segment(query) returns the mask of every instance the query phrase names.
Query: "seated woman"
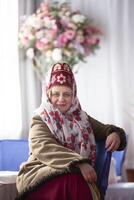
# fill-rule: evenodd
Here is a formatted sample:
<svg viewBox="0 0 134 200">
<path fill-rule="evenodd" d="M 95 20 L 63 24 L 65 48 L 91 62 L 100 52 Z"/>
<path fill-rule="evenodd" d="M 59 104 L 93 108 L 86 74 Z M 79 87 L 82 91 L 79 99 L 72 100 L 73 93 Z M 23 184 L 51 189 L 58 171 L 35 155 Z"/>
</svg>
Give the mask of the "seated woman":
<svg viewBox="0 0 134 200">
<path fill-rule="evenodd" d="M 95 141 L 106 139 L 106 147 L 108 151 L 121 150 L 126 146 L 126 138 L 123 129 L 110 125 L 105 125 L 89 116 L 82 110 L 77 96 L 76 83 L 72 71 L 67 63 L 56 63 L 52 68 L 51 72 L 47 78 L 48 82 L 43 89 L 44 97 L 41 106 L 37 109 L 33 118 L 29 134 L 29 139 L 30 155 L 28 161 L 22 165 L 17 178 L 17 187 L 19 195 L 16 199 L 35 200 L 91 200 L 95 199 L 97 200 L 101 199 L 99 191 L 96 184 L 97 176 L 94 169 L 94 165 L 96 158 L 96 145 Z"/>
</svg>

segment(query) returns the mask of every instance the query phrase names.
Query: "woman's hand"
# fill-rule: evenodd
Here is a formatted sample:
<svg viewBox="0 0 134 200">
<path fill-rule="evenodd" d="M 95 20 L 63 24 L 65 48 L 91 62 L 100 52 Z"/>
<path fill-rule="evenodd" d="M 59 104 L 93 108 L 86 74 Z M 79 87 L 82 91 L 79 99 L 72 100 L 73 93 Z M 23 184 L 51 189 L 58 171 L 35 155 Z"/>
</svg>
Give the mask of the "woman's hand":
<svg viewBox="0 0 134 200">
<path fill-rule="evenodd" d="M 86 163 L 80 163 L 82 164 L 78 164 L 78 168 L 79 167 L 81 172 L 83 176 L 86 181 L 92 183 L 97 181 L 97 177 L 96 173 L 94 169 L 90 164 Z"/>
<path fill-rule="evenodd" d="M 117 150 L 120 145 L 120 139 L 119 135 L 115 132 L 112 133 L 107 137 L 106 142 L 106 149 L 109 151 L 113 151 Z"/>
</svg>

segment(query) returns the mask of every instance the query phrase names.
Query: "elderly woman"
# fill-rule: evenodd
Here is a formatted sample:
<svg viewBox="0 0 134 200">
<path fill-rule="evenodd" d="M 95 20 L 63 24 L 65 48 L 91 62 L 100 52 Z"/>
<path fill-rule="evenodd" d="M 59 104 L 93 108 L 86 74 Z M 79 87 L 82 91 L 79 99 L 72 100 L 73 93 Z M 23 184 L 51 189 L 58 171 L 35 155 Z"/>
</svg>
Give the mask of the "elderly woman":
<svg viewBox="0 0 134 200">
<path fill-rule="evenodd" d="M 47 86 L 43 89 L 44 97 L 41 106 L 37 110 L 33 118 L 29 134 L 29 139 L 30 155 L 28 161 L 21 166 L 17 179 L 17 187 L 19 195 L 17 199 L 34 200 L 82 200 L 80 199 L 89 200 L 95 199 L 97 200 L 101 199 L 99 192 L 96 185 L 97 177 L 96 173 L 94 169 L 94 165 L 96 158 L 96 148 L 95 141 L 106 139 L 106 147 L 108 151 L 121 150 L 126 146 L 125 132 L 121 128 L 111 125 L 105 125 L 89 116 L 82 110 L 77 96 L 76 85 L 73 73 L 67 63 L 57 63 L 53 66 L 49 76 Z"/>
</svg>

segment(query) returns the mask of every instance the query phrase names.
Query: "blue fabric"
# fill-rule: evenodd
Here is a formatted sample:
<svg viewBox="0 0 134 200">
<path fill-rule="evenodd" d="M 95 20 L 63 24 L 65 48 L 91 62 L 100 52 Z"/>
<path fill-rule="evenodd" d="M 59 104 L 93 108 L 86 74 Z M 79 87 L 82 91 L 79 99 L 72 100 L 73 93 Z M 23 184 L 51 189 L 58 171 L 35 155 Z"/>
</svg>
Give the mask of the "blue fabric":
<svg viewBox="0 0 134 200">
<path fill-rule="evenodd" d="M 117 151 L 113 152 L 112 156 L 113 156 L 116 162 L 116 174 L 117 176 L 121 176 L 122 175 L 122 171 L 123 163 L 124 161 L 127 148 L 127 146 L 125 149 L 121 151 Z M 126 135 L 126 141 L 128 141 L 128 135 Z"/>
<path fill-rule="evenodd" d="M 18 171 L 21 163 L 27 160 L 28 156 L 29 149 L 28 146 L 28 141 L 26 140 L 0 140 L 0 170 L 3 171 L 7 171 L 5 170 L 12 171 Z"/>
<path fill-rule="evenodd" d="M 21 163 L 27 160 L 28 158 L 29 151 L 28 142 L 27 140 L 0 140 L 0 170 L 4 171 L 5 170 L 14 171 L 18 171 Z M 111 159 L 111 153 L 106 151 L 105 146 L 105 141 L 102 141 L 97 143 L 97 158 L 96 162 L 95 167 L 98 177 L 98 184 L 103 196 L 104 196 L 108 185 L 108 178 L 110 165 Z"/>
<path fill-rule="evenodd" d="M 124 160 L 125 154 L 125 150 L 121 150 L 123 151 L 117 151 L 113 152 L 112 156 L 113 156 L 116 161 L 116 174 L 117 176 L 121 176 L 122 172 L 122 168 Z"/>
<path fill-rule="evenodd" d="M 99 188 L 101 191 L 102 196 L 104 197 L 108 186 L 108 179 L 110 167 L 112 153 L 107 151 L 105 148 L 105 141 L 101 141 L 97 143 L 97 157 L 95 167 L 97 174 L 98 180 L 97 180 Z"/>
</svg>

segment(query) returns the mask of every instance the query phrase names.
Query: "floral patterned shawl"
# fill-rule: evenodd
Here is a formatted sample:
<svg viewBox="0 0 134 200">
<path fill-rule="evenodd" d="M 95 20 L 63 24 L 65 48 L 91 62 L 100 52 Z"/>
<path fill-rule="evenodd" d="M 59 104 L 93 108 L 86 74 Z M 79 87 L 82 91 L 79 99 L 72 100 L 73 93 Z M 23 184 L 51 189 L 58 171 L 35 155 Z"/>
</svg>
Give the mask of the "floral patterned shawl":
<svg viewBox="0 0 134 200">
<path fill-rule="evenodd" d="M 93 166 L 96 158 L 96 148 L 95 141 L 92 128 L 88 120 L 88 117 L 86 113 L 82 110 L 78 99 L 76 95 L 76 85 L 75 80 L 74 78 L 73 89 L 73 95 L 72 104 L 69 110 L 65 113 L 64 114 L 60 112 L 57 108 L 53 107 L 53 106 L 50 101 L 48 95 L 48 87 L 51 73 L 49 72 L 47 79 L 45 89 L 46 87 L 46 92 L 42 91 L 44 96 L 42 99 L 42 103 L 40 107 L 36 110 L 36 114 L 40 115 L 42 119 L 48 126 L 52 133 L 59 142 L 66 147 L 72 150 L 73 150 L 85 158 L 89 158 L 90 161 Z M 44 89 L 44 84 L 43 86 L 43 91 Z"/>
</svg>

